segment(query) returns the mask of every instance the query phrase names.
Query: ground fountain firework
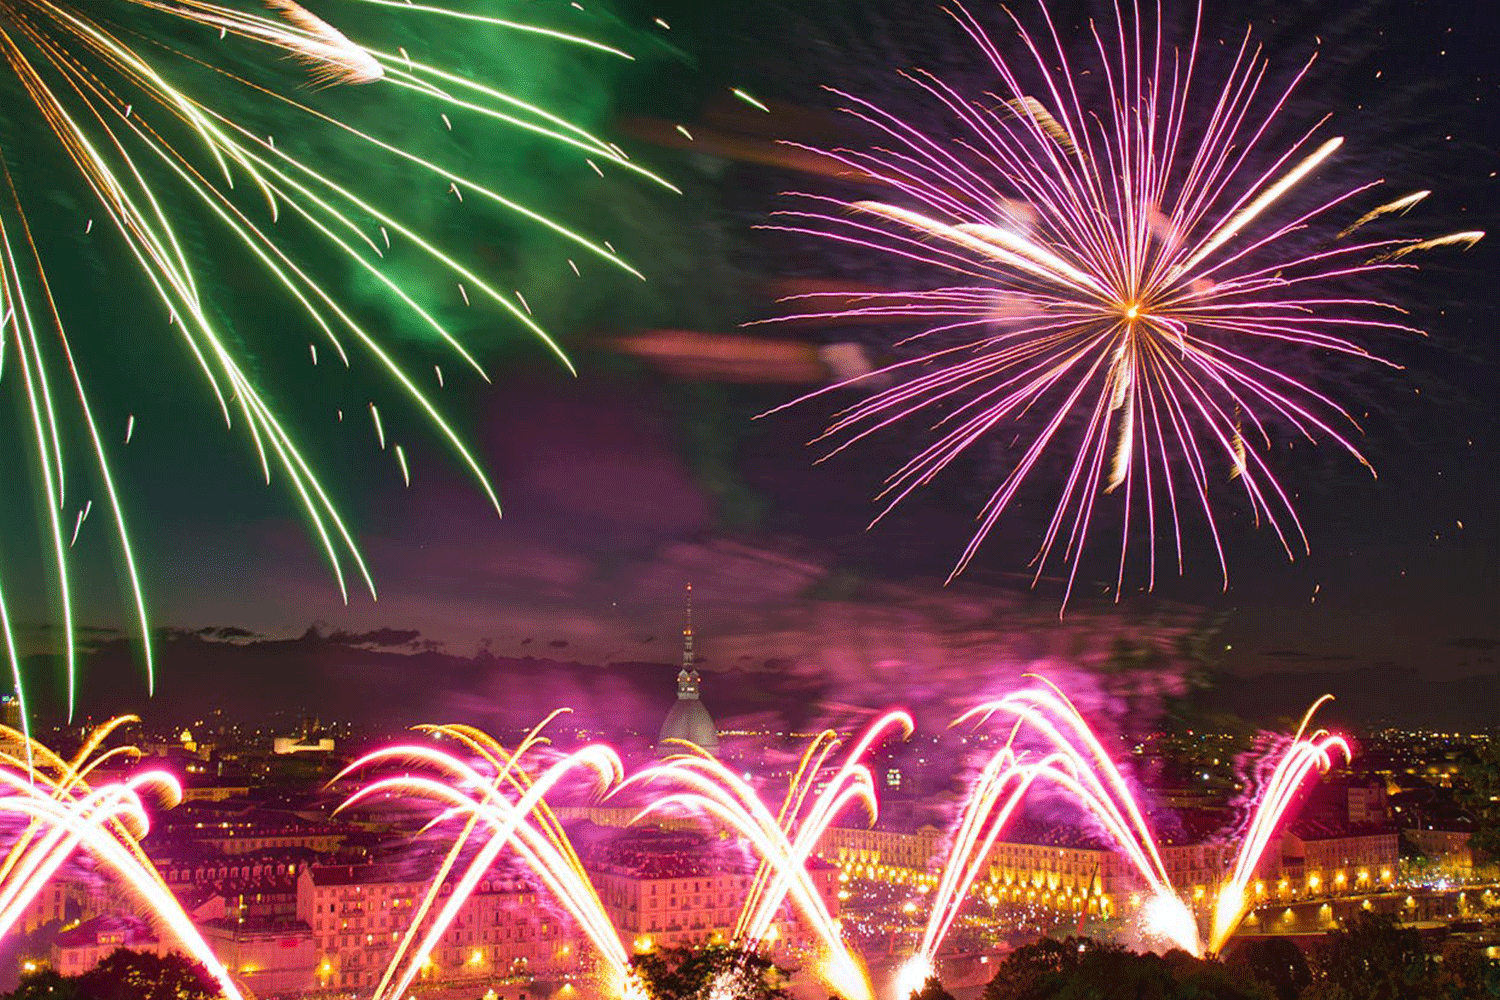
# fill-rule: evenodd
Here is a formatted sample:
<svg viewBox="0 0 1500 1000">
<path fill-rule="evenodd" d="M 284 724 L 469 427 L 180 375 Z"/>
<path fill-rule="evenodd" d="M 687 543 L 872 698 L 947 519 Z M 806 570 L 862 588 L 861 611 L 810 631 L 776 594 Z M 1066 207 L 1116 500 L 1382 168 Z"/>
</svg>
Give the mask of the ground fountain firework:
<svg viewBox="0 0 1500 1000">
<path fill-rule="evenodd" d="M 22 732 L 0 726 L 0 817 L 20 822 L 0 863 L 0 938 L 9 932 L 42 890 L 77 853 L 85 853 L 128 890 L 152 924 L 209 971 L 227 1000 L 240 1000 L 240 989 L 198 930 L 139 844 L 150 826 L 146 798 L 159 798 L 169 807 L 181 799 L 181 789 L 173 775 L 157 770 L 141 771 L 121 781 L 91 787 L 90 774 L 103 763 L 140 756 L 135 746 L 117 746 L 104 751 L 103 745 L 119 727 L 138 720 L 125 715 L 94 728 L 73 758 L 64 758 Z"/>
<path fill-rule="evenodd" d="M 388 977 L 399 996 L 486 869 L 508 851 L 540 879 L 581 926 L 606 970 L 607 989 L 629 989 L 628 959 L 583 865 L 538 787 L 553 787 L 567 771 L 586 766 L 613 798 L 648 797 L 635 822 L 691 815 L 747 844 L 758 862 L 732 935 L 736 946 L 754 949 L 774 940 L 773 923 L 784 912 L 797 911 L 817 939 L 818 978 L 845 997 L 873 996 L 867 971 L 814 888 L 806 868 L 827 828 L 855 805 L 874 819 L 879 803 L 865 757 L 881 740 L 912 725 L 906 714 L 892 711 L 868 727 L 835 765 L 838 737 L 830 731 L 812 738 L 793 771 L 778 808 L 767 801 L 751 780 L 692 745 L 620 782 L 612 750 L 590 745 L 543 769 L 534 782 L 521 762 L 538 745 L 540 727 L 512 753 L 481 732 L 463 727 L 433 727 L 480 757 L 482 772 L 451 753 L 413 745 L 389 748 L 362 759 L 357 769 L 401 764 L 404 773 L 376 780 L 355 795 L 349 804 L 390 793 L 429 799 L 443 806 L 431 825 L 454 830 L 454 845 L 406 939 L 413 940 L 441 886 L 448 905 L 426 928 L 421 946 L 397 952 Z M 992 848 L 1037 783 L 1060 790 L 1085 818 L 1104 832 L 1147 892 L 1134 923 L 1143 938 L 1201 955 L 1221 951 L 1249 909 L 1245 886 L 1309 775 L 1330 768 L 1336 755 L 1348 756 L 1348 743 L 1324 730 L 1308 731 L 1315 704 L 1296 733 L 1265 765 L 1257 799 L 1244 822 L 1235 862 L 1220 888 L 1205 942 L 1197 918 L 1168 875 L 1140 797 L 1089 724 L 1061 690 L 1039 679 L 1036 685 L 977 706 L 955 721 L 969 725 L 996 718 L 1009 721 L 1009 738 L 982 768 L 951 831 L 922 937 L 894 982 L 900 995 L 930 975 L 960 912 L 975 895 Z M 452 866 L 477 827 L 483 827 L 484 850 L 472 857 L 462 878 L 452 878 Z M 432 771 L 432 777 L 410 774 L 412 763 Z"/>
<path fill-rule="evenodd" d="M 603 996 L 640 996 L 627 947 L 548 796 L 589 789 L 607 801 L 641 802 L 634 823 L 690 819 L 746 846 L 756 863 L 727 947 L 754 952 L 777 941 L 776 922 L 795 912 L 809 933 L 817 980 L 848 1000 L 876 996 L 863 960 L 825 904 L 808 871 L 832 823 L 862 813 L 873 822 L 880 803 L 868 759 L 875 746 L 913 731 L 910 716 L 895 710 L 879 717 L 848 743 L 829 730 L 810 739 L 777 806 L 748 778 L 692 744 L 627 778 L 614 749 L 593 743 L 566 753 L 549 748 L 543 721 L 512 749 L 475 727 L 452 724 L 419 728 L 438 743 L 410 742 L 372 751 L 335 779 L 364 779 L 340 810 L 391 798 L 426 803 L 431 815 L 421 830 L 447 844 L 424 896 L 413 907 L 371 1000 L 406 996 L 473 893 L 501 862 L 519 865 L 576 925 L 589 945 L 590 987 Z M 1221 886 L 1202 941 L 1197 916 L 1167 875 L 1141 796 L 1064 692 L 1040 679 L 1032 686 L 976 706 L 954 723 L 1006 722 L 1009 735 L 978 772 L 951 831 L 937 872 L 925 929 L 894 982 L 898 1000 L 932 974 L 961 909 L 985 893 L 979 882 L 993 848 L 1034 788 L 1050 787 L 1105 835 L 1145 891 L 1146 900 L 1131 919 L 1143 938 L 1200 954 L 1221 952 L 1250 908 L 1247 884 L 1308 777 L 1350 753 L 1343 738 L 1310 727 L 1315 703 L 1296 732 L 1260 765 L 1254 803 L 1237 832 L 1238 853 Z M 75 851 L 85 850 L 133 889 L 153 924 L 168 930 L 191 956 L 209 966 L 231 998 L 235 988 L 137 842 L 147 824 L 143 790 L 177 791 L 173 778 L 155 770 L 93 789 L 86 780 L 98 764 L 135 754 L 133 747 L 99 751 L 122 719 L 100 728 L 68 761 L 19 733 L 0 729 L 4 811 L 23 819 L 0 869 L 0 934 L 4 932 Z"/>
</svg>

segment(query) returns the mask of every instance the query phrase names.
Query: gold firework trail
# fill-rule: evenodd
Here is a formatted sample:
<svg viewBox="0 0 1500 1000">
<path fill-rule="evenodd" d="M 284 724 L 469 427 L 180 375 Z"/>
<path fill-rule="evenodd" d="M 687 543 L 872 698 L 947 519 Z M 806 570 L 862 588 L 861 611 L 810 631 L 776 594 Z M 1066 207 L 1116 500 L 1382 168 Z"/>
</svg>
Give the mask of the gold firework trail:
<svg viewBox="0 0 1500 1000">
<path fill-rule="evenodd" d="M 450 124 L 460 114 L 496 122 L 572 151 L 598 171 L 600 163 L 675 191 L 670 184 L 587 130 L 533 103 L 451 71 L 364 43 L 290 0 L 0 0 L 0 371 L 17 383 L 45 529 L 43 541 L 61 619 L 70 709 L 74 699 L 75 615 L 68 559 L 73 440 L 81 437 L 87 484 L 103 492 L 143 642 L 148 683 L 154 684 L 147 608 L 120 497 L 80 368 L 90 360 L 87 340 L 67 334 L 71 303 L 55 296 L 47 268 L 57 260 L 41 248 L 25 172 L 45 139 L 73 169 L 92 206 L 215 395 L 222 419 L 245 433 L 268 482 L 277 473 L 294 495 L 347 601 L 349 574 L 375 593 L 371 573 L 328 489 L 210 299 L 204 271 L 180 233 L 184 211 L 217 225 L 217 242 L 239 256 L 302 316 L 346 367 L 355 353 L 384 374 L 447 443 L 498 511 L 498 498 L 478 460 L 380 332 L 358 318 L 282 235 L 278 224 L 289 219 L 322 242 L 316 256 L 340 262 L 370 279 L 415 322 L 487 379 L 480 363 L 436 314 L 392 274 L 387 254 L 394 240 L 473 295 L 496 306 L 568 364 L 560 347 L 525 309 L 413 223 L 273 140 L 261 118 L 328 133 L 346 145 L 365 171 L 387 164 L 490 205 L 628 273 L 639 276 L 612 248 L 402 145 L 398 127 L 389 139 L 312 106 L 305 99 L 193 49 L 196 34 L 212 44 L 228 38 L 301 64 L 313 89 L 354 85 L 394 88 L 408 101 L 434 108 Z M 359 0 L 385 18 L 442 18 L 464 22 L 466 29 L 523 33 L 538 40 L 626 57 L 606 44 L 555 30 L 436 6 Z M 24 687 L 9 610 L 0 587 L 0 630 L 24 716 Z M 216 79 L 251 108 L 246 118 L 230 111 L 220 92 L 178 85 L 194 75 Z M 130 295 L 132 278 L 104 294 Z"/>
</svg>

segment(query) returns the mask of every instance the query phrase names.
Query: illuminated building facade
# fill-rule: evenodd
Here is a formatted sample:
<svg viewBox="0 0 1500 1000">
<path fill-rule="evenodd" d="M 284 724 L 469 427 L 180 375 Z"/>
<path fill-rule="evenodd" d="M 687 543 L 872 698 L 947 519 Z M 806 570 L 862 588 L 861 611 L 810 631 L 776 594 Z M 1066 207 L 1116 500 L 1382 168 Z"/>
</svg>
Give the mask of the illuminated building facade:
<svg viewBox="0 0 1500 1000">
<path fill-rule="evenodd" d="M 842 867 L 895 868 L 924 873 L 930 869 L 945 838 L 945 832 L 933 824 L 924 824 L 909 830 L 882 828 L 857 828 L 829 827 L 818 847 L 823 857 L 834 861 Z"/>
<path fill-rule="evenodd" d="M 1013 822 L 989 852 L 987 881 L 975 888 L 994 905 L 1014 904 L 1109 916 L 1142 903 L 1140 878 L 1114 848 L 1075 826 Z M 1250 890 L 1254 898 L 1275 902 L 1375 892 L 1393 887 L 1398 861 L 1397 832 L 1385 826 L 1320 826 L 1303 822 L 1272 842 Z M 911 830 L 830 828 L 820 845 L 820 853 L 854 878 L 913 884 L 934 882 L 946 834 L 930 824 Z M 1200 835 L 1181 842 L 1158 844 L 1158 852 L 1171 885 L 1201 914 L 1216 901 L 1218 889 L 1231 871 L 1240 844 L 1234 839 Z"/>
<path fill-rule="evenodd" d="M 157 954 L 165 954 L 174 949 L 164 944 L 142 919 L 132 916 L 115 915 L 95 917 L 57 935 L 50 947 L 50 966 L 63 976 L 77 976 L 91 969 L 115 950 L 122 948 Z"/>
<path fill-rule="evenodd" d="M 316 947 L 312 934 L 305 924 L 299 922 L 293 925 L 225 920 L 209 922 L 199 926 L 205 941 L 235 978 L 256 997 L 301 996 L 314 986 L 316 965 Z"/>
<path fill-rule="evenodd" d="M 1393 886 L 1399 860 L 1399 833 L 1389 828 L 1334 827 L 1299 824 L 1283 835 L 1281 866 L 1274 891 L 1285 897 L 1311 897 L 1344 895 L 1389 889 Z"/>
<path fill-rule="evenodd" d="M 647 830 L 620 837 L 592 852 L 585 862 L 606 910 L 627 948 L 639 951 L 656 947 L 728 940 L 732 935 L 755 871 L 751 859 L 725 855 L 717 838 L 694 832 Z M 815 887 L 832 917 L 839 913 L 839 871 L 832 866 L 813 861 L 808 868 Z M 797 948 L 811 941 L 800 918 L 788 906 L 772 930 L 777 947 Z"/>
<path fill-rule="evenodd" d="M 168 814 L 155 830 L 157 841 L 190 840 L 207 852 L 222 855 L 244 855 L 300 849 L 318 854 L 332 854 L 343 845 L 352 828 L 343 825 L 303 820 L 293 815 L 272 811 L 251 811 L 233 815 L 221 815 L 210 812 L 194 813 L 190 808 L 182 808 L 182 815 Z"/>
<path fill-rule="evenodd" d="M 316 956 L 315 983 L 318 988 L 367 994 L 377 986 L 428 885 L 427 881 L 385 865 L 312 865 L 301 870 L 298 882 L 298 917 L 310 927 Z M 571 923 L 551 906 L 549 898 L 524 883 L 497 877 L 485 880 L 465 902 L 453 924 L 421 968 L 420 981 L 429 985 L 475 983 L 567 969 L 576 965 L 576 947 Z"/>
</svg>

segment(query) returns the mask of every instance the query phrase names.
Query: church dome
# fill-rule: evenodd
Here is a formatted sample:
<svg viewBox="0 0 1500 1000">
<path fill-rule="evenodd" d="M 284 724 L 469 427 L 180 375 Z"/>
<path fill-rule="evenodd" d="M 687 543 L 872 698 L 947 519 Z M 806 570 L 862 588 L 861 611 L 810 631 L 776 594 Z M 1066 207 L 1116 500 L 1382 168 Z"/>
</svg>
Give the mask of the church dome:
<svg viewBox="0 0 1500 1000">
<path fill-rule="evenodd" d="M 669 711 L 660 731 L 660 746 L 663 753 L 687 749 L 668 741 L 688 741 L 712 753 L 718 751 L 719 741 L 715 724 L 703 703 L 696 698 L 678 698 Z"/>
</svg>

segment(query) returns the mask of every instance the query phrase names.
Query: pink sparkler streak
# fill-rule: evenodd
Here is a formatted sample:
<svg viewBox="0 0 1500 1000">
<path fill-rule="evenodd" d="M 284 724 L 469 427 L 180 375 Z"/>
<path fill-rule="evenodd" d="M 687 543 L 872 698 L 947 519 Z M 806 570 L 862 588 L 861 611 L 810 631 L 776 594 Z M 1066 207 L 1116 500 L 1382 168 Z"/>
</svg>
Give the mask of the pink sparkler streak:
<svg viewBox="0 0 1500 1000">
<path fill-rule="evenodd" d="M 1242 840 L 1230 877 L 1221 887 L 1215 908 L 1210 936 L 1210 951 L 1216 953 L 1222 950 L 1241 923 L 1251 904 L 1247 889 L 1273 836 L 1277 833 L 1288 810 L 1307 777 L 1315 769 L 1324 773 L 1332 767 L 1334 751 L 1340 753 L 1347 762 L 1353 755 L 1346 740 L 1322 730 L 1303 736 L 1313 715 L 1323 703 L 1333 698 L 1325 694 L 1305 714 L 1296 734 L 1281 756 L 1265 785 Z"/>
<path fill-rule="evenodd" d="M 914 722 L 907 712 L 893 710 L 868 727 L 848 753 L 844 762 L 830 778 L 805 815 L 801 815 L 801 807 L 825 760 L 835 745 L 831 740 L 811 768 L 804 768 L 806 778 L 788 799 L 788 806 L 778 818 L 778 827 L 784 831 L 797 830 L 783 863 L 778 865 L 763 857 L 757 876 L 763 871 L 774 872 L 774 880 L 747 901 L 747 912 L 742 914 L 735 931 L 741 940 L 756 942 L 764 939 L 788 894 L 795 871 L 802 870 L 831 825 L 852 803 L 862 804 L 872 824 L 878 817 L 878 800 L 874 781 L 863 759 L 874 744 L 894 730 L 900 730 L 904 739 L 914 730 Z"/>
<path fill-rule="evenodd" d="M 81 847 L 137 894 L 151 921 L 165 928 L 184 948 L 191 958 L 206 966 L 225 998 L 240 1000 L 241 994 L 232 978 L 139 847 L 137 839 L 149 829 L 149 818 L 140 796 L 141 789 L 153 788 L 173 798 L 180 798 L 180 787 L 171 775 L 156 770 L 133 775 L 129 780 L 81 792 L 77 797 L 60 799 L 48 795 L 49 784 L 33 782 L 30 776 L 0 768 L 0 784 L 11 792 L 0 797 L 0 812 L 26 817 L 45 832 L 28 844 L 21 858 L 11 867 L 0 891 L 0 937 L 4 936 L 67 859 Z"/>
<path fill-rule="evenodd" d="M 588 771 L 604 789 L 621 777 L 620 759 L 610 747 L 594 744 L 569 754 L 534 778 L 515 802 L 498 793 L 498 778 L 479 773 L 461 760 L 430 747 L 406 746 L 376 750 L 351 766 L 350 770 L 398 760 L 418 762 L 435 769 L 441 778 L 403 775 L 377 779 L 349 796 L 342 809 L 379 794 L 394 793 L 427 798 L 445 805 L 434 824 L 459 816 L 472 816 L 486 825 L 490 835 L 453 887 L 444 906 L 430 922 L 425 935 L 409 957 L 394 956 L 387 996 L 405 996 L 423 963 L 501 853 L 509 847 L 537 875 L 582 928 L 610 968 L 622 989 L 628 976 L 628 958 L 587 876 L 551 841 L 551 834 L 531 822 L 538 809 L 545 806 L 545 794 L 575 771 Z M 420 922 L 415 916 L 409 934 L 415 935 Z"/>
<path fill-rule="evenodd" d="M 845 996 L 862 1000 L 873 998 L 868 976 L 848 945 L 807 871 L 806 861 L 833 820 L 850 805 L 859 802 L 873 818 L 878 809 L 873 781 L 867 767 L 858 760 L 880 736 L 896 726 L 909 733 L 912 720 L 903 712 L 892 712 L 880 719 L 868 729 L 835 776 L 816 798 L 799 823 L 794 809 L 775 816 L 750 784 L 700 748 L 685 743 L 685 752 L 633 776 L 621 785 L 620 792 L 637 784 L 665 783 L 682 789 L 654 798 L 639 812 L 636 821 L 655 813 L 682 810 L 710 816 L 745 839 L 775 875 L 757 896 L 748 899 L 737 928 L 746 947 L 759 947 L 788 896 L 824 948 L 823 976 Z M 788 796 L 789 803 L 801 798 L 795 783 Z M 795 838 L 788 830 L 796 826 Z"/>
<path fill-rule="evenodd" d="M 417 726 L 418 730 L 439 736 L 448 735 L 457 739 L 495 770 L 490 786 L 493 791 L 508 785 L 522 792 L 525 787 L 525 772 L 517 766 L 530 750 L 546 742 L 541 733 L 554 718 L 571 710 L 565 707 L 553 711 L 527 733 L 513 753 L 507 753 L 499 743 L 480 730 L 462 725 Z M 450 849 L 430 883 L 428 891 L 415 911 L 374 992 L 374 1000 L 379 1000 L 401 968 L 405 957 L 412 947 L 419 929 L 423 925 L 451 871 L 478 825 L 479 815 L 472 812 L 455 838 Z M 341 773 L 340 778 L 352 771 L 352 766 Z"/>
<path fill-rule="evenodd" d="M 950 838 L 948 856 L 935 892 L 927 925 L 906 977 L 918 985 L 932 972 L 937 953 L 984 866 L 996 841 L 1039 773 L 1045 761 L 1026 765 L 1008 744 L 990 759 L 968 796 L 959 823 Z"/>
<path fill-rule="evenodd" d="M 1335 353 L 1397 368 L 1366 345 L 1366 338 L 1418 334 L 1397 305 L 1376 297 L 1326 291 L 1389 269 L 1406 250 L 1470 244 L 1482 234 L 1344 241 L 1343 237 L 1398 205 L 1403 212 L 1422 198 L 1412 195 L 1367 213 L 1310 251 L 1298 240 L 1380 182 L 1355 183 L 1326 197 L 1309 192 L 1310 180 L 1344 141 L 1320 136 L 1325 117 L 1280 140 L 1291 97 L 1315 65 L 1311 57 L 1279 85 L 1248 28 L 1211 80 L 1200 57 L 1201 3 L 1190 36 L 1180 48 L 1164 40 L 1159 9 L 1151 22 L 1133 2 L 1116 5 L 1113 26 L 1091 23 L 1077 58 L 1043 2 L 1037 32 L 1007 9 L 1018 52 L 1008 55 L 962 4 L 948 10 L 1003 85 L 975 99 L 922 69 L 902 73 L 962 135 L 948 141 L 863 97 L 832 89 L 847 114 L 881 136 L 877 148 L 815 150 L 856 181 L 884 190 L 883 200 L 794 194 L 806 207 L 777 212 L 765 228 L 819 237 L 914 265 L 960 285 L 799 296 L 791 313 L 769 321 L 906 319 L 918 327 L 902 344 L 944 333 L 962 340 L 800 397 L 787 406 L 870 383 L 884 386 L 836 415 L 821 438 L 831 455 L 903 421 L 928 418 L 934 439 L 888 477 L 872 527 L 979 441 L 1013 423 L 1019 440 L 949 578 L 966 570 L 999 520 L 1052 454 L 1069 465 L 1032 561 L 1035 583 L 1055 560 L 1065 565 L 1064 608 L 1105 508 L 1100 495 L 1115 492 L 1121 532 L 1113 587 L 1118 600 L 1133 563 L 1144 555 L 1147 586 L 1156 585 L 1159 546 L 1169 545 L 1183 574 L 1186 513 L 1201 515 L 1226 589 L 1229 559 L 1217 509 L 1219 468 L 1291 560 L 1310 548 L 1289 493 L 1267 456 L 1280 432 L 1333 443 L 1374 473 L 1351 439 L 1360 427 L 1332 396 L 1264 350 L 1280 345 L 1313 360 Z M 1082 94 L 1077 83 L 1085 68 L 1098 70 L 1096 93 Z M 1145 545 L 1131 546 L 1144 521 Z M 1249 430 L 1264 450 L 1247 446 Z"/>
<path fill-rule="evenodd" d="M 961 715 L 955 724 L 1000 713 L 1014 718 L 1017 732 L 1024 726 L 1044 738 L 1068 765 L 1066 769 L 1053 769 L 1052 778 L 1072 789 L 1101 821 L 1153 889 L 1170 889 L 1170 882 L 1156 846 L 1155 838 L 1127 781 L 1074 704 L 1052 683 L 1039 677 L 1048 689 L 1027 689 L 978 706 Z"/>
</svg>

